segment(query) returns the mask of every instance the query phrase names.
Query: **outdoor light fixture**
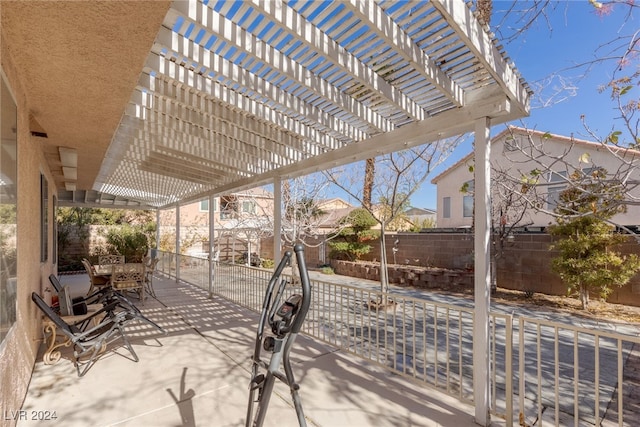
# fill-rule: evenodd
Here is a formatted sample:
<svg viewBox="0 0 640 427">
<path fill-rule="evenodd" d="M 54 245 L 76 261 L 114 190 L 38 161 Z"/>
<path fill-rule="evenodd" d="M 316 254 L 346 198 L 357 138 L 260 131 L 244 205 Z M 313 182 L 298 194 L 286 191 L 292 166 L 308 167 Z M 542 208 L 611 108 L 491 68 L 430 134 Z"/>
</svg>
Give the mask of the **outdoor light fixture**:
<svg viewBox="0 0 640 427">
<path fill-rule="evenodd" d="M 65 182 L 65 189 L 68 191 L 76 191 L 77 169 L 77 150 L 75 149 L 63 147 L 59 147 L 58 149 L 62 166 L 62 170 Z"/>
<path fill-rule="evenodd" d="M 73 167 L 67 167 L 63 166 L 62 169 L 65 180 L 77 180 L 77 168 Z"/>
<path fill-rule="evenodd" d="M 77 150 L 70 148 L 63 147 L 59 147 L 58 149 L 60 157 L 61 162 L 63 167 L 67 167 L 76 168 L 77 166 Z"/>
</svg>

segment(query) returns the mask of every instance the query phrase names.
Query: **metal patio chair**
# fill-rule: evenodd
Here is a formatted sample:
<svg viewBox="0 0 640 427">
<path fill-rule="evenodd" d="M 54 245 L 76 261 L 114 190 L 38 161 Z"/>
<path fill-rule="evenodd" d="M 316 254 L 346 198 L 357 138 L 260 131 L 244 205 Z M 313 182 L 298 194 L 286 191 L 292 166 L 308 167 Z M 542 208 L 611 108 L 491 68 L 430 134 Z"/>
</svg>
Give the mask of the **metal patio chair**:
<svg viewBox="0 0 640 427">
<path fill-rule="evenodd" d="M 153 326 L 166 335 L 167 331 L 155 322 L 147 317 L 123 294 L 115 290 L 109 285 L 98 290 L 92 294 L 85 297 L 72 298 L 72 304 L 83 302 L 89 306 L 101 303 L 104 308 L 103 312 L 106 315 L 112 315 L 116 312 L 120 311 L 124 311 L 133 317 L 141 320 Z M 49 279 L 56 292 L 60 293 L 63 287 L 55 275 L 51 274 Z M 83 322 L 80 326 L 83 330 L 87 325 Z"/>
<path fill-rule="evenodd" d="M 148 293 L 155 298 L 156 297 L 154 288 L 153 287 L 153 276 L 157 265 L 159 261 L 159 258 L 150 258 L 145 264 L 145 275 L 144 282 L 146 289 L 147 293 Z"/>
<path fill-rule="evenodd" d="M 125 346 L 131 354 L 133 362 L 139 360 L 125 333 L 125 325 L 135 318 L 123 311 L 111 316 L 105 316 L 94 326 L 83 330 L 75 324 L 68 324 L 36 293 L 32 291 L 32 300 L 40 309 L 55 325 L 58 329 L 73 345 L 74 363 L 79 377 L 84 376 L 89 369 L 96 363 L 101 353 L 106 350 L 106 346 L 122 338 Z M 91 317 L 95 318 L 101 315 L 108 310 L 104 308 Z"/>
<path fill-rule="evenodd" d="M 96 275 L 94 268 L 89 261 L 85 257 L 81 261 L 89 277 L 90 281 L 90 288 L 87 295 L 91 295 L 95 293 L 96 289 L 101 289 L 106 286 L 110 286 L 110 282 L 108 278 Z"/>
<path fill-rule="evenodd" d="M 115 290 L 120 292 L 129 291 L 133 291 L 137 294 L 142 305 L 144 305 L 145 279 L 145 265 L 140 263 L 140 264 L 112 264 L 111 287 Z"/>
</svg>

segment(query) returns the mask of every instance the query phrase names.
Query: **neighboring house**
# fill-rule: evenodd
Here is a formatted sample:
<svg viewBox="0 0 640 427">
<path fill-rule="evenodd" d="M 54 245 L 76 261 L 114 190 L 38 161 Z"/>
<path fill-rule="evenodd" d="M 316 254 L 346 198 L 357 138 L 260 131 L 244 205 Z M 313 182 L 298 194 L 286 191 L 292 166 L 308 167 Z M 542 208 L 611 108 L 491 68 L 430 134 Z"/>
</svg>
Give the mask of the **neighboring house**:
<svg viewBox="0 0 640 427">
<path fill-rule="evenodd" d="M 213 199 L 215 240 L 214 246 L 221 259 L 226 260 L 240 256 L 251 246 L 250 252 L 260 252 L 259 242 L 266 237 L 265 231 L 271 232 L 274 205 L 273 194 L 260 187 L 242 192 L 218 197 Z M 209 243 L 209 199 L 199 201 L 180 207 L 181 240 L 183 245 L 182 252 L 189 255 L 206 257 Z M 338 221 L 355 208 L 339 197 L 320 201 L 317 206 L 323 213 L 314 223 L 319 235 L 330 233 L 338 228 Z M 173 222 L 165 224 L 160 225 L 168 232 L 174 232 L 176 226 Z M 173 213 L 169 212 L 168 218 L 173 218 Z"/>
<path fill-rule="evenodd" d="M 496 177 L 496 171 L 504 171 L 513 177 L 520 177 L 536 169 L 544 171 L 539 178 L 537 190 L 546 197 L 539 203 L 542 209 L 553 211 L 559 195 L 567 186 L 565 179 L 575 167 L 586 171 L 594 167 L 606 169 L 610 174 L 616 171 L 624 164 L 617 156 L 635 157 L 640 160 L 640 152 L 628 150 L 614 149 L 615 155 L 598 143 L 516 127 L 510 127 L 492 138 L 491 147 L 492 179 Z M 437 223 L 439 228 L 461 228 L 470 227 L 473 222 L 473 174 L 472 169 L 474 158 L 473 151 L 431 181 L 437 188 Z M 555 222 L 551 215 L 529 208 L 520 224 L 534 230 L 538 230 Z M 640 223 L 640 206 L 628 205 L 626 213 L 617 215 L 612 219 L 617 225 L 635 226 Z M 567 170 L 566 164 L 555 162 L 551 168 L 546 170 L 523 153 L 534 152 L 537 156 L 542 153 L 536 150 L 541 147 L 546 155 L 538 157 L 545 163 L 551 165 L 553 156 L 560 156 L 566 152 L 564 157 L 571 167 Z M 512 215 L 506 215 L 502 220 L 508 223 L 514 220 Z M 640 197 L 640 191 L 632 191 L 633 197 Z M 492 185 L 492 198 L 496 198 L 494 185 Z"/>
<path fill-rule="evenodd" d="M 408 220 L 413 224 L 419 226 L 426 223 L 431 223 L 435 227 L 437 223 L 437 211 L 432 209 L 424 208 L 411 207 L 404 212 Z"/>
<path fill-rule="evenodd" d="M 251 246 L 251 252 L 256 252 L 258 248 L 257 243 L 261 237 L 263 227 L 259 227 L 260 219 L 273 218 L 273 194 L 261 188 L 257 188 L 249 190 L 213 198 L 214 229 L 216 240 L 214 246 L 223 259 L 228 259 L 239 256 Z M 205 199 L 180 207 L 180 232 L 182 248 L 182 252 L 194 256 L 207 256 L 209 240 L 210 199 Z M 168 223 L 161 218 L 161 230 L 171 233 L 175 231 L 175 225 L 172 212 L 167 212 Z M 264 221 L 271 226 L 271 220 Z"/>
<path fill-rule="evenodd" d="M 213 198 L 213 206 L 215 226 L 227 224 L 233 220 L 249 218 L 253 219 L 257 217 L 264 216 L 273 217 L 273 194 L 262 188 L 256 188 L 249 190 Z M 180 215 L 181 225 L 186 226 L 203 225 L 208 227 L 209 215 L 209 199 L 204 199 L 187 205 L 181 206 Z"/>
<path fill-rule="evenodd" d="M 340 220 L 356 208 L 340 198 L 333 198 L 320 201 L 318 204 L 318 208 L 323 212 L 317 222 L 319 231 L 318 234 L 328 234 L 338 229 Z"/>
</svg>

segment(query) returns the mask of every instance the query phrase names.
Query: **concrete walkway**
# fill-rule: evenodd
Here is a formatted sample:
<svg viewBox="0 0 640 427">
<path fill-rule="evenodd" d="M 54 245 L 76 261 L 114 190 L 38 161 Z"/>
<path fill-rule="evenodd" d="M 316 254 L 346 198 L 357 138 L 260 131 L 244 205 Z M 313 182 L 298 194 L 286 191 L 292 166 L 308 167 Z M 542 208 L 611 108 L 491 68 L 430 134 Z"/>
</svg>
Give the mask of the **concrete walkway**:
<svg viewBox="0 0 640 427">
<path fill-rule="evenodd" d="M 206 293 L 194 287 L 156 278 L 155 283 L 157 299 L 149 297 L 141 308 L 145 314 L 168 330 L 168 335 L 159 334 L 153 327 L 142 324 L 132 329 L 129 334 L 140 361 L 136 363 L 129 359 L 126 349 L 116 348 L 106 352 L 84 377 L 78 379 L 68 348 L 63 348 L 62 358 L 56 365 L 43 365 L 41 354 L 37 359 L 29 389 L 17 425 L 112 426 L 243 426 L 245 422 L 252 352 L 258 315 L 219 298 L 208 299 Z M 380 368 L 305 337 L 299 337 L 292 352 L 293 368 L 298 382 L 308 425 L 333 427 L 340 426 L 474 426 L 473 408 L 439 392 L 411 382 Z M 281 427 L 298 425 L 287 387 L 277 382 L 264 425 Z M 61 282 L 71 286 L 74 294 L 83 294 L 88 288 L 88 278 L 84 276 L 61 276 Z M 46 411 L 56 416 L 52 422 L 33 420 Z"/>
</svg>

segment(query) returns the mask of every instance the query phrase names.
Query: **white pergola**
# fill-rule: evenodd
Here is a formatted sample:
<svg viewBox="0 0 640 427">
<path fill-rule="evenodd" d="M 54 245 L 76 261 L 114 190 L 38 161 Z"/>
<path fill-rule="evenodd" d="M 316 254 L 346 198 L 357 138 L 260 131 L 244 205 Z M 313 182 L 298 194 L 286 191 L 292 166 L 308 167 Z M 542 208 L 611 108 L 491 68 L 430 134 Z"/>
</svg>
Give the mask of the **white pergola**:
<svg viewBox="0 0 640 427">
<path fill-rule="evenodd" d="M 188 1 L 174 2 L 162 23 L 94 184 L 96 190 L 162 207 L 181 201 L 194 200 L 212 192 L 219 194 L 273 182 L 277 178 L 305 174 L 474 130 L 478 119 L 489 118 L 492 125 L 527 115 L 528 90 L 497 44 L 475 19 L 469 6 L 458 0 L 402 2 L 390 1 L 243 1 Z"/>
<path fill-rule="evenodd" d="M 60 205 L 78 203 L 95 206 L 133 206 L 159 209 L 273 183 L 278 203 L 280 181 L 469 132 L 475 132 L 475 272 L 476 310 L 474 338 L 474 382 L 477 423 L 487 426 L 489 402 L 488 336 L 490 223 L 489 212 L 489 127 L 528 115 L 530 90 L 498 42 L 476 18 L 471 3 L 455 0 L 403 1 L 381 0 L 245 0 L 188 0 L 171 2 L 7 2 L 2 5 L 4 36 L 14 48 L 16 65 L 25 70 L 25 92 L 29 102 L 37 107 L 30 118 L 35 137 L 49 134 L 44 153 L 54 174 L 59 192 Z M 61 147 L 77 151 L 77 180 L 66 173 Z M 72 112 L 60 106 L 84 106 Z M 58 60 L 65 72 L 52 69 Z"/>
</svg>

